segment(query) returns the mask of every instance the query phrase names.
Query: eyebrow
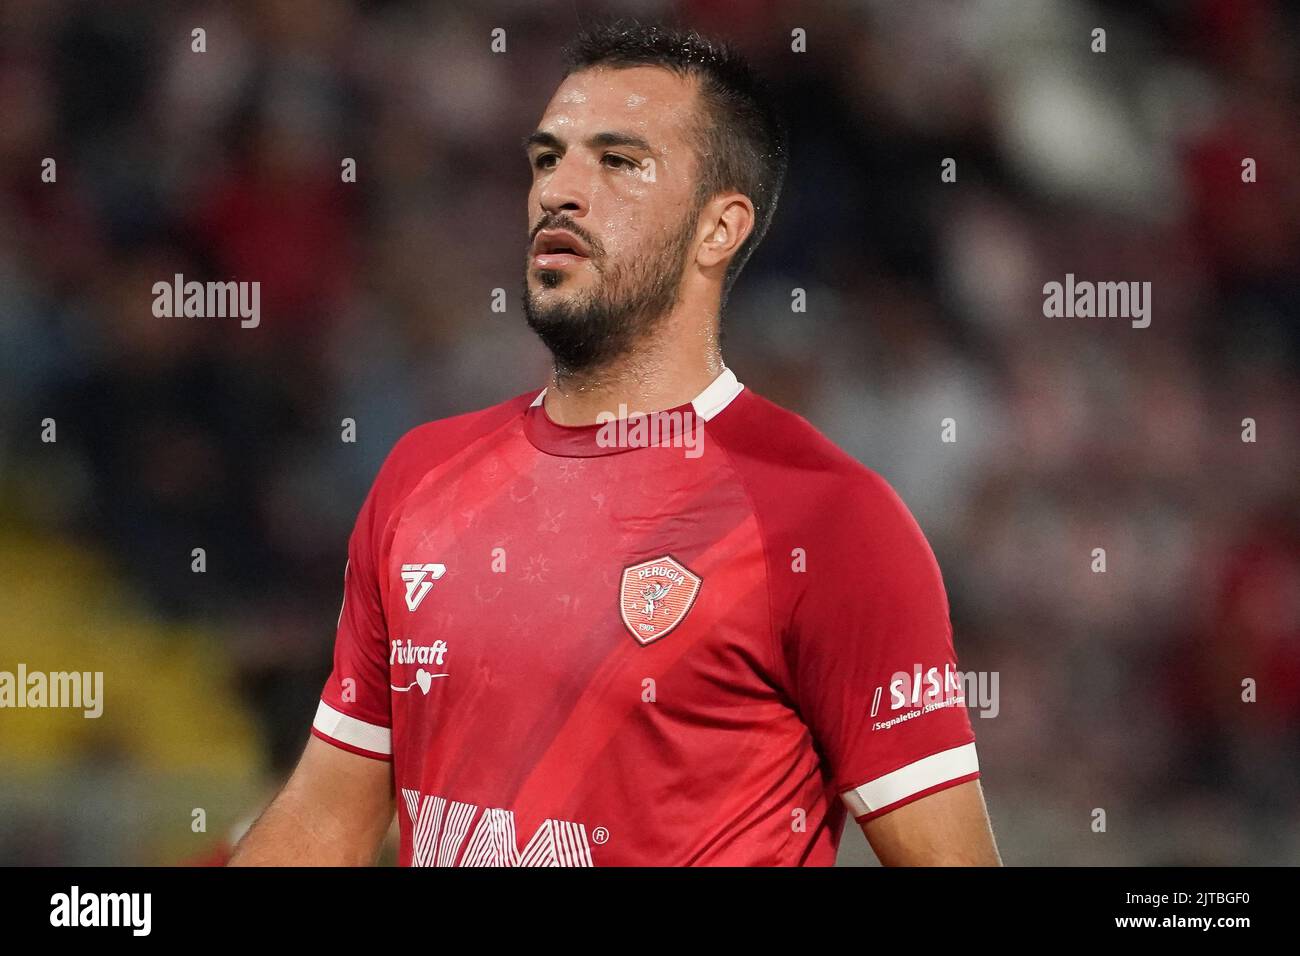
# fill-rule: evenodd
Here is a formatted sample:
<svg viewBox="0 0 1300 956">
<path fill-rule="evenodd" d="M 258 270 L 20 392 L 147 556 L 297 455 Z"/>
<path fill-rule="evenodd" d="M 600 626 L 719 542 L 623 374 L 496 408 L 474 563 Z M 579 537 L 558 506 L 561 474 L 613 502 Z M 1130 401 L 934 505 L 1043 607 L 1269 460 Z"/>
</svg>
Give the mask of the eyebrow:
<svg viewBox="0 0 1300 956">
<path fill-rule="evenodd" d="M 586 142 L 587 146 L 596 147 L 619 146 L 651 152 L 651 146 L 644 138 L 627 133 L 607 131 L 592 135 Z M 544 147 L 563 151 L 565 144 L 563 140 L 551 133 L 537 130 L 522 141 L 522 146 L 527 151 L 535 146 Z"/>
</svg>

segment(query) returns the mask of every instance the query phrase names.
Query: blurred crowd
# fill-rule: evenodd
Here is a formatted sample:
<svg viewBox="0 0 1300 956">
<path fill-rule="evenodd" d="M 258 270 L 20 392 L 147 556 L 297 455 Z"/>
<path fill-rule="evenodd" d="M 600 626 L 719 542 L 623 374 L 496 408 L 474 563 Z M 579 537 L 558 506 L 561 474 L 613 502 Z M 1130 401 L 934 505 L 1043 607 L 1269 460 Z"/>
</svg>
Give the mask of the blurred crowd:
<svg viewBox="0 0 1300 956">
<path fill-rule="evenodd" d="M 215 790 L 212 840 L 250 811 L 299 754 L 330 659 L 348 533 L 367 488 L 393 441 L 416 423 L 489 405 L 544 383 L 546 356 L 520 314 L 528 167 L 519 145 L 560 77 L 559 48 L 597 12 L 667 17 L 732 38 L 773 81 L 791 128 L 791 176 L 770 234 L 742 275 L 725 315 L 724 356 L 745 384 L 800 413 L 898 488 L 930 539 L 946 576 L 961 666 L 1000 674 L 998 716 L 974 720 L 994 825 L 1008 863 L 1300 863 L 1300 355 L 1300 15 L 1265 0 L 795 3 L 783 0 L 608 3 L 196 2 L 8 0 L 0 8 L 0 561 L 0 670 L 52 648 L 100 645 L 138 662 L 137 693 L 155 695 L 154 668 L 173 667 L 174 740 L 145 746 L 142 715 L 108 735 L 81 727 L 46 742 L 0 714 L 0 862 L 177 862 L 205 851 L 186 810 Z M 1066 277 L 1152 283 L 1152 322 L 1043 316 L 1043 285 Z M 155 318 L 152 285 L 185 279 L 260 280 L 262 321 Z M 139 837 L 156 823 L 161 813 L 183 832 L 161 843 Z M 57 423 L 57 443 L 40 441 L 43 419 Z M 192 573 L 193 548 L 205 548 L 206 573 Z M 356 160 L 356 183 L 341 181 L 343 159 Z M 496 288 L 507 290 L 507 313 L 491 310 Z M 807 52 L 791 51 L 794 29 L 806 30 Z M 794 288 L 806 290 L 807 311 L 791 311 Z M 955 159 L 956 182 L 941 181 L 942 160 Z M 506 30 L 506 52 L 489 49 L 496 27 Z"/>
</svg>

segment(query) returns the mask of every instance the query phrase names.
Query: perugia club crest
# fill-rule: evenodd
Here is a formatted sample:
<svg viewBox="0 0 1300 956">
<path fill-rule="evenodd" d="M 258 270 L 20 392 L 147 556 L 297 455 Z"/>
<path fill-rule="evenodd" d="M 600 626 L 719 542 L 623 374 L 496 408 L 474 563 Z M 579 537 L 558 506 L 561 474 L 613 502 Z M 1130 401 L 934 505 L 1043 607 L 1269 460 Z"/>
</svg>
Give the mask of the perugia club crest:
<svg viewBox="0 0 1300 956">
<path fill-rule="evenodd" d="M 625 568 L 622 575 L 620 594 L 620 614 L 622 621 L 640 644 L 647 645 L 664 636 L 680 624 L 693 605 L 701 585 L 701 578 L 670 556 L 666 555 Z"/>
</svg>

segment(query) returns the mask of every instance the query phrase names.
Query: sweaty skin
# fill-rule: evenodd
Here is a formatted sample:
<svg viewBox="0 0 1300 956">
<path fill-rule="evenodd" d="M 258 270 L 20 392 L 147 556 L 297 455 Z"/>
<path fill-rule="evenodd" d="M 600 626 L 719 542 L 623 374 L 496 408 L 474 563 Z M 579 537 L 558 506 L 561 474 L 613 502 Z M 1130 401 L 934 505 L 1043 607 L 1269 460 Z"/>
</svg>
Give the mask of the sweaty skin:
<svg viewBox="0 0 1300 956">
<path fill-rule="evenodd" d="M 529 146 L 533 175 L 526 212 L 530 238 L 547 217 L 567 216 L 598 243 L 604 255 L 565 270 L 561 283 L 550 289 L 530 264 L 527 289 L 540 305 L 591 294 L 614 268 L 658 270 L 666 267 L 649 253 L 678 232 L 693 206 L 696 165 L 690 130 L 695 104 L 695 83 L 656 67 L 584 70 L 566 79 L 550 102 L 536 130 L 556 142 Z M 707 202 L 690 237 L 676 303 L 657 323 L 654 335 L 638 342 L 633 352 L 587 374 L 553 378 L 544 401 L 548 416 L 565 425 L 594 423 L 599 411 L 617 408 L 621 399 L 631 410 L 650 411 L 678 406 L 697 394 L 724 369 L 718 339 L 718 318 L 725 267 L 754 226 L 754 207 L 747 197 L 732 191 Z M 615 134 L 622 142 L 611 146 L 601 134 Z"/>
</svg>

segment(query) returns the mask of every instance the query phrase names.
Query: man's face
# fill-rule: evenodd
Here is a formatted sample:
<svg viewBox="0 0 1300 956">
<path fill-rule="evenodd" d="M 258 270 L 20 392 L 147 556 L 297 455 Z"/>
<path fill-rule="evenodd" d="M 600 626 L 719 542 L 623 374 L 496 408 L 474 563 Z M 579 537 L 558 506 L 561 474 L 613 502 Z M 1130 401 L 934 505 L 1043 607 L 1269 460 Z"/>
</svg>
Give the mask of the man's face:
<svg viewBox="0 0 1300 956">
<path fill-rule="evenodd" d="M 528 203 L 529 242 L 525 281 L 525 312 L 529 323 L 552 352 L 561 373 L 594 368 L 624 354 L 674 306 L 696 225 L 694 185 L 698 164 L 688 135 L 695 112 L 695 83 L 657 67 L 598 68 L 575 73 L 561 83 L 527 148 L 533 176 Z"/>
</svg>

